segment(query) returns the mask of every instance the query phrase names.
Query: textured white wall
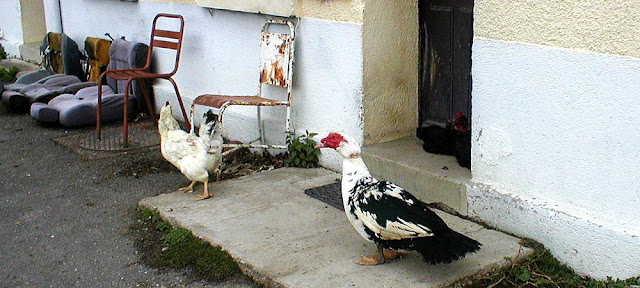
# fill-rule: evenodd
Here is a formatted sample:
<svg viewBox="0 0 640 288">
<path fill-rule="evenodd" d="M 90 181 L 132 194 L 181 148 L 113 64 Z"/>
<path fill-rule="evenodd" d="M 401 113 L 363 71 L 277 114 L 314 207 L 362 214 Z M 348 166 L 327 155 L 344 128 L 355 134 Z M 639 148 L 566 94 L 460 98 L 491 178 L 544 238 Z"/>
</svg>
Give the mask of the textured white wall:
<svg viewBox="0 0 640 288">
<path fill-rule="evenodd" d="M 65 32 L 82 46 L 86 36 L 101 37 L 106 31 L 115 37 L 125 36 L 128 40 L 149 43 L 152 18 L 158 13 L 168 13 L 181 14 L 185 19 L 185 29 L 184 44 L 178 72 L 175 77 L 187 109 L 195 97 L 201 94 L 249 95 L 258 92 L 259 38 L 262 23 L 271 16 L 222 10 L 212 10 L 192 5 L 142 1 L 135 3 L 112 1 L 85 0 L 72 2 L 62 1 L 62 9 Z M 346 130 L 361 141 L 362 137 L 361 101 L 362 95 L 362 29 L 360 24 L 303 18 L 297 23 L 292 114 L 293 126 L 301 134 L 306 130 L 322 134 L 338 129 Z M 255 123 L 255 107 L 231 107 L 225 123 L 227 137 L 244 141 L 254 139 L 257 134 L 257 127 Z M 263 109 L 267 124 L 267 137 L 274 143 L 284 143 L 284 133 L 276 133 L 284 130 L 284 122 L 275 119 L 284 119 L 284 109 L 269 107 Z M 172 88 L 168 81 L 158 81 L 154 86 L 157 108 L 168 99 L 175 99 Z M 321 160 L 324 165 L 336 169 L 341 167 L 341 161 L 329 153 L 324 153 Z M 284 90 L 275 89 L 276 98 L 285 97 Z M 158 59 L 160 69 L 170 64 Z M 199 123 L 200 111 L 196 111 L 196 122 Z M 174 114 L 179 115 L 177 104 Z"/>
<path fill-rule="evenodd" d="M 9 57 L 14 57 L 19 55 L 19 45 L 23 44 L 23 35 L 21 15 L 21 6 L 19 0 L 0 0 L 0 12 L 2 15 L 0 18 L 0 27 L 3 32 L 3 36 L 0 40 L 1 43 Z"/>
<path fill-rule="evenodd" d="M 362 64 L 362 25 L 353 23 L 337 22 L 305 18 L 300 21 L 298 29 L 299 42 L 297 43 L 294 88 L 293 110 L 294 128 L 301 132 L 308 131 L 319 133 L 318 138 L 327 136 L 328 132 L 336 130 L 342 130 L 353 136 L 362 143 L 363 135 L 362 102 L 363 69 Z M 328 153 L 324 151 L 320 159 L 323 166 L 336 170 L 342 170 L 342 159 L 335 153 Z"/>
<path fill-rule="evenodd" d="M 43 5 L 44 3 L 45 18 L 46 28 L 47 32 L 51 32 L 62 33 L 62 21 L 60 17 L 60 0 L 44 0 Z"/>
<path fill-rule="evenodd" d="M 472 173 L 474 182 L 482 183 L 500 193 L 507 193 L 540 209 L 566 214 L 580 223 L 592 223 L 584 235 L 589 236 L 601 229 L 635 237 L 634 246 L 640 246 L 640 178 L 640 151 L 636 144 L 640 137 L 640 118 L 636 117 L 640 107 L 640 83 L 636 80 L 640 75 L 640 59 L 479 38 L 475 38 L 473 46 L 473 118 Z M 560 259 L 569 262 L 580 272 L 602 277 L 609 274 L 589 268 L 589 262 L 600 261 L 597 255 L 608 252 L 591 249 L 600 244 L 587 237 L 577 240 L 576 250 L 583 251 L 570 258 L 560 253 Z M 516 225 L 525 236 L 541 238 L 540 222 L 525 221 Z M 496 219 L 498 227 L 508 225 L 517 219 L 504 218 Z M 606 271 L 618 278 L 624 269 L 612 268 Z M 571 238 L 569 233 L 556 233 L 555 237 Z M 552 226 L 556 224 L 554 220 L 542 222 Z M 470 210 L 474 210 L 473 201 L 470 201 Z M 561 225 L 555 228 L 569 227 Z M 627 277 L 635 275 L 622 274 Z"/>
</svg>

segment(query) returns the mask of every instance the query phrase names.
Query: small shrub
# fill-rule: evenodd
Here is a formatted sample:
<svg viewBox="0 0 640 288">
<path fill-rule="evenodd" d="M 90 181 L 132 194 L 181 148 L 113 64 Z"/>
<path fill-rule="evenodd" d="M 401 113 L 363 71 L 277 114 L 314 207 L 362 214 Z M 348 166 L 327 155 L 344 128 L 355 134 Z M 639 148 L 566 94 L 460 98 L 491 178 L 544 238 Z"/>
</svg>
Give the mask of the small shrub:
<svg viewBox="0 0 640 288">
<path fill-rule="evenodd" d="M 319 160 L 318 156 L 320 153 L 319 149 L 314 148 L 317 142 L 311 138 L 317 135 L 316 133 L 311 133 L 307 132 L 303 135 L 295 137 L 295 132 L 287 132 L 286 142 L 288 145 L 289 158 L 285 162 L 286 165 L 290 167 L 314 168 L 319 166 Z"/>
<path fill-rule="evenodd" d="M 6 59 L 6 55 L 7 56 L 3 46 L 0 43 L 0 60 L 2 59 Z"/>
<path fill-rule="evenodd" d="M 12 82 L 16 80 L 16 76 L 19 71 L 17 67 L 13 66 L 8 70 L 4 68 L 0 67 L 0 82 L 7 83 L 8 83 Z"/>
</svg>

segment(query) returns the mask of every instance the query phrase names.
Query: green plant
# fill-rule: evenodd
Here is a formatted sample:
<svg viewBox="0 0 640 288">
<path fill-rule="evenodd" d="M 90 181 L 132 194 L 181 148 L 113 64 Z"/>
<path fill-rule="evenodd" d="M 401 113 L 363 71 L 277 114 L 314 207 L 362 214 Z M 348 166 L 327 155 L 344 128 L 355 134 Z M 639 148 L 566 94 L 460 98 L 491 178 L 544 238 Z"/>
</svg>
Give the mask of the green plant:
<svg viewBox="0 0 640 288">
<path fill-rule="evenodd" d="M 521 263 L 515 263 L 509 258 L 506 259 L 512 262 L 510 266 L 490 273 L 479 278 L 473 279 L 472 284 L 455 287 L 475 288 L 486 287 L 510 287 L 571 288 L 619 288 L 638 287 L 640 284 L 640 277 L 631 278 L 624 280 L 612 279 L 610 278 L 605 281 L 600 281 L 578 275 L 571 268 L 555 259 L 550 251 L 541 244 L 530 239 L 523 239 L 522 245 L 534 249 L 534 253 L 530 255 Z"/>
<path fill-rule="evenodd" d="M 317 135 L 317 133 L 309 133 L 309 131 L 305 131 L 306 133 L 299 136 L 295 136 L 295 132 L 287 132 L 286 141 L 288 145 L 289 158 L 285 162 L 286 165 L 290 167 L 314 168 L 319 166 L 319 160 L 318 155 L 320 154 L 320 150 L 315 147 L 317 142 L 311 138 Z"/>
<path fill-rule="evenodd" d="M 0 43 L 0 60 L 2 59 L 6 59 L 6 55 L 7 56 L 3 46 Z"/>
<path fill-rule="evenodd" d="M 16 80 L 16 76 L 19 71 L 17 67 L 13 66 L 8 70 L 4 68 L 0 67 L 0 82 L 8 83 Z"/>
</svg>

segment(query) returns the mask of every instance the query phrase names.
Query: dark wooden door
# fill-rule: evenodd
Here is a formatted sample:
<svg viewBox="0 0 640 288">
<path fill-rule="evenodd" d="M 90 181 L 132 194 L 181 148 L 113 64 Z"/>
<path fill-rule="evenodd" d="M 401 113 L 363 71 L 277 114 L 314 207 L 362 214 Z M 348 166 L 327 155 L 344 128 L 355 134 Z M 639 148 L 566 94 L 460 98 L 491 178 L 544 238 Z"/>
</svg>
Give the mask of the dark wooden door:
<svg viewBox="0 0 640 288">
<path fill-rule="evenodd" d="M 473 0 L 419 0 L 420 16 L 421 74 L 420 87 L 420 124 L 441 123 L 453 118 L 460 111 L 470 119 L 471 107 L 471 47 L 473 35 Z"/>
</svg>

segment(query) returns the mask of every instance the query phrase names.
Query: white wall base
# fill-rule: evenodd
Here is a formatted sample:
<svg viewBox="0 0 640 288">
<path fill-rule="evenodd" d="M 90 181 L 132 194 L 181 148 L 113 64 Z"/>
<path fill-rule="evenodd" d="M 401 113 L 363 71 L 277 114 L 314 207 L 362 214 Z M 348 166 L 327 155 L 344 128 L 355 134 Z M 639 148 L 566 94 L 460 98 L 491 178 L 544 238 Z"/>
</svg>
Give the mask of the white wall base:
<svg viewBox="0 0 640 288">
<path fill-rule="evenodd" d="M 578 215 L 572 215 L 549 208 L 532 200 L 525 200 L 496 190 L 488 186 L 478 185 L 468 188 L 469 215 L 491 226 L 496 227 L 520 236 L 531 238 L 542 243 L 546 248 L 550 249 L 556 258 L 572 267 L 578 273 L 602 280 L 609 276 L 620 279 L 624 279 L 640 275 L 640 237 L 627 231 L 619 231 L 613 229 L 605 223 L 594 223 L 589 219 L 582 218 Z"/>
</svg>

